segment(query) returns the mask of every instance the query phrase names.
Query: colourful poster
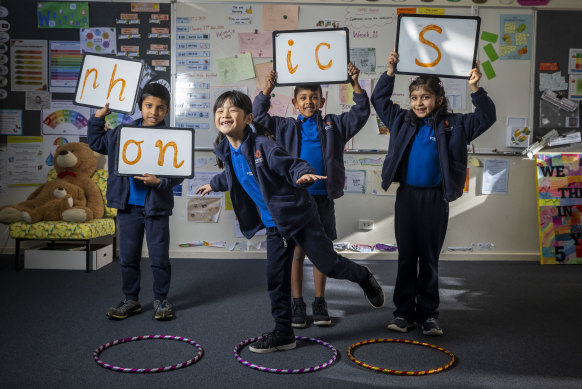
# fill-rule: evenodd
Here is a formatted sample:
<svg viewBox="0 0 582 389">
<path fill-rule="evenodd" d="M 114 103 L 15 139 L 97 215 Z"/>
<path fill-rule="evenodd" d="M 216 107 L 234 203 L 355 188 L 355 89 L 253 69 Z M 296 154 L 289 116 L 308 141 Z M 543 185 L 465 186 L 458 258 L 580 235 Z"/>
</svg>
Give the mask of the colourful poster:
<svg viewBox="0 0 582 389">
<path fill-rule="evenodd" d="M 64 101 L 57 101 L 53 100 L 50 109 L 46 110 L 42 110 L 41 119 L 42 117 L 42 131 L 43 135 L 67 135 L 86 136 L 87 132 L 87 124 L 91 114 L 90 108 L 74 105 L 70 102 Z"/>
<path fill-rule="evenodd" d="M 541 262 L 543 264 L 582 264 L 582 154 L 576 153 L 544 153 L 536 155 L 538 210 Z"/>
<path fill-rule="evenodd" d="M 53 93 L 74 93 L 77 83 L 83 58 L 80 48 L 80 43 L 72 41 L 50 41 L 50 69 L 49 73 L 50 77 L 50 91 Z"/>
<path fill-rule="evenodd" d="M 80 31 L 81 53 L 110 54 L 117 54 L 116 43 L 116 28 L 108 27 L 93 27 L 91 28 L 81 28 Z"/>
<path fill-rule="evenodd" d="M 531 51 L 532 22 L 531 15 L 520 14 L 518 15 L 500 15 L 500 29 L 499 54 L 499 58 L 503 60 L 531 60 L 530 50 Z"/>
<path fill-rule="evenodd" d="M 89 9 L 88 2 L 39 2 L 37 5 L 37 28 L 84 28 L 89 27 Z"/>
<path fill-rule="evenodd" d="M 10 63 L 11 91 L 39 91 L 48 89 L 48 74 L 46 65 L 47 61 L 47 40 L 10 40 Z"/>
</svg>

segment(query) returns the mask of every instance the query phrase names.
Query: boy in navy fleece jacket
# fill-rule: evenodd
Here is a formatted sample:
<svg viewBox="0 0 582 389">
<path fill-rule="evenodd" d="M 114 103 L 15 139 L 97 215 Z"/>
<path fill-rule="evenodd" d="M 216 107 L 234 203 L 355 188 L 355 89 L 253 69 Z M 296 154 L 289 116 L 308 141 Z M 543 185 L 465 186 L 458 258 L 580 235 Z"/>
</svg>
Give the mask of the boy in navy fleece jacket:
<svg viewBox="0 0 582 389">
<path fill-rule="evenodd" d="M 254 119 L 275 133 L 276 140 L 291 156 L 302 158 L 315 168 L 317 174 L 327 176 L 327 181 L 318 181 L 307 189 L 316 202 L 319 215 L 328 237 L 332 240 L 337 239 L 334 200 L 342 196 L 345 182 L 345 169 L 343 161 L 343 153 L 345 145 L 366 123 L 370 114 L 370 103 L 366 93 L 359 84 L 359 69 L 350 62 L 348 66 L 349 80 L 354 90 L 353 100 L 356 104 L 347 112 L 340 115 L 330 114 L 323 116 L 320 110 L 325 102 L 320 85 L 298 85 L 294 92 L 293 105 L 300 113 L 297 118 L 269 116 L 271 94 L 275 87 L 276 73 L 272 70 L 267 77 L 264 90 L 257 95 L 253 103 Z M 295 251 L 292 269 L 293 327 L 302 328 L 307 325 L 306 308 L 302 295 L 304 251 L 298 246 Z M 315 299 L 312 306 L 314 324 L 323 326 L 331 324 L 324 295 L 325 291 L 326 277 L 314 266 L 313 271 L 315 287 Z"/>
</svg>

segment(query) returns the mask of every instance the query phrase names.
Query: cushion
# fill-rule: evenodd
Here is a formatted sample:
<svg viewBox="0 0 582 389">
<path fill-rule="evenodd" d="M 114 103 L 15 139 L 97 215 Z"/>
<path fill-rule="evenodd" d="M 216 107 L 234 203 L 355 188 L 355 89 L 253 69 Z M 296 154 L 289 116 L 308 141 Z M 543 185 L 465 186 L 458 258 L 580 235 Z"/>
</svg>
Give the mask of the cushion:
<svg viewBox="0 0 582 389">
<path fill-rule="evenodd" d="M 11 238 L 37 239 L 41 240 L 86 239 L 96 238 L 115 234 L 115 219 L 111 218 L 104 218 L 100 219 L 95 219 L 82 223 L 74 223 L 62 221 L 44 221 L 32 224 L 21 222 L 11 223 L 9 227 Z"/>
</svg>

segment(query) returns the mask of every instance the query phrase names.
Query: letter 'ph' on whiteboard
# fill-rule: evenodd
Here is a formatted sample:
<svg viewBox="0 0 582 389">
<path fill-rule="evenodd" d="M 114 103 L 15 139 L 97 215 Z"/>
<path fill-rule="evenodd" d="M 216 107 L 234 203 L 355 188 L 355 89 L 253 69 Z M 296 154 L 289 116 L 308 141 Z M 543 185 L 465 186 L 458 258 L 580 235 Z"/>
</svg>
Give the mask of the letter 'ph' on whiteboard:
<svg viewBox="0 0 582 389">
<path fill-rule="evenodd" d="M 151 174 L 161 177 L 193 178 L 194 174 L 194 130 L 190 128 L 133 127 L 126 126 L 119 128 L 119 134 L 117 151 L 116 174 L 123 176 L 132 176 L 144 174 Z"/>
<path fill-rule="evenodd" d="M 282 31 L 273 31 L 273 66 L 277 74 L 277 85 L 316 84 L 345 83 L 349 80 L 347 67 L 349 60 L 348 28 L 343 28 L 337 29 L 317 29 Z"/>
<path fill-rule="evenodd" d="M 84 56 L 78 81 L 75 94 L 74 104 L 85 106 L 100 108 L 104 107 L 107 102 L 109 102 L 109 110 L 129 114 L 133 112 L 139 89 L 140 80 L 143 64 L 139 61 L 109 57 L 86 53 Z"/>
<path fill-rule="evenodd" d="M 396 68 L 397 73 L 408 74 L 426 74 L 454 78 L 469 78 L 469 74 L 475 63 L 477 52 L 480 23 L 480 17 L 464 16 L 449 16 L 435 15 L 427 16 L 415 14 L 399 14 L 396 41 L 396 50 L 399 55 L 399 61 Z"/>
</svg>

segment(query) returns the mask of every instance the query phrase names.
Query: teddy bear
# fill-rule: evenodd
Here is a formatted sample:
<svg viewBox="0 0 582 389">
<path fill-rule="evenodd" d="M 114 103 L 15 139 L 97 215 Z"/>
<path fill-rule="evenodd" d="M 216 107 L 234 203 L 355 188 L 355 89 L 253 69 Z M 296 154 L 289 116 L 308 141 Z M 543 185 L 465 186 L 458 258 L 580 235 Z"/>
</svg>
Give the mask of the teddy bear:
<svg viewBox="0 0 582 389">
<path fill-rule="evenodd" d="M 104 202 L 99 187 L 91 178 L 97 167 L 99 154 L 93 152 L 86 143 L 72 142 L 60 146 L 55 150 L 54 167 L 57 174 L 57 178 L 46 183 L 37 188 L 26 200 L 20 203 L 0 207 L 0 223 L 10 223 L 18 221 L 24 221 L 28 223 L 35 223 L 39 221 L 54 221 L 61 220 L 71 222 L 81 222 L 102 217 L 104 212 Z"/>
</svg>

